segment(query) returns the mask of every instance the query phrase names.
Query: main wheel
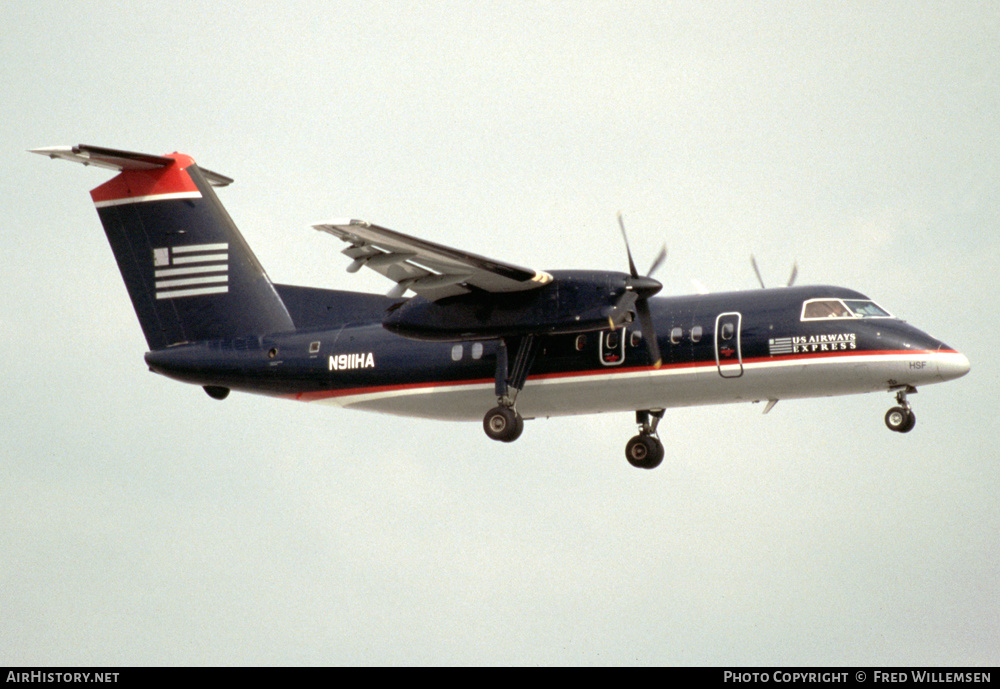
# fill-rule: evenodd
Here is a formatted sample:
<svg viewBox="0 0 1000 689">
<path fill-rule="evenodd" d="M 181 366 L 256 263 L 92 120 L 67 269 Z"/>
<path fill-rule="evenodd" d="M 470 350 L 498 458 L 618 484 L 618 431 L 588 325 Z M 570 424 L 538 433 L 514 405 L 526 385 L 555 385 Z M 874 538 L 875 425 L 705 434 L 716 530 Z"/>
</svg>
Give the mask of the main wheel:
<svg viewBox="0 0 1000 689">
<path fill-rule="evenodd" d="M 523 419 L 513 408 L 498 406 L 487 412 L 483 420 L 484 431 L 491 439 L 503 442 L 512 442 L 518 438 L 523 431 Z"/>
<path fill-rule="evenodd" d="M 649 469 L 656 468 L 661 463 L 664 456 L 664 449 L 659 440 L 652 436 L 641 434 L 633 437 L 627 444 L 625 451 L 626 457 L 629 463 L 636 468 Z"/>
<path fill-rule="evenodd" d="M 902 407 L 893 407 L 885 414 L 885 422 L 887 427 L 894 432 L 906 433 L 912 430 L 915 425 L 915 416 L 913 412 Z"/>
</svg>

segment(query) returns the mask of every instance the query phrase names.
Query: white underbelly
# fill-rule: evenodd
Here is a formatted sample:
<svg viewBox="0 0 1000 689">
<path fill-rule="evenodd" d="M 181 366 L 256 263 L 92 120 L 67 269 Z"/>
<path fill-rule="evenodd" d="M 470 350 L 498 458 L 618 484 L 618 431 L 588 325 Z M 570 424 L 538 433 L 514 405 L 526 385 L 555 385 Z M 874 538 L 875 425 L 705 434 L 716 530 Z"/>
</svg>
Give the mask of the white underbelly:
<svg viewBox="0 0 1000 689">
<path fill-rule="evenodd" d="M 887 390 L 896 385 L 923 385 L 943 380 L 938 374 L 938 358 L 947 357 L 944 353 L 919 352 L 788 359 L 764 359 L 726 367 L 723 377 L 715 363 L 662 367 L 658 369 L 610 369 L 574 374 L 555 374 L 529 377 L 525 389 L 517 396 L 516 407 L 524 418 L 531 418 L 731 403 L 846 395 Z M 343 407 L 397 415 L 454 420 L 479 421 L 497 402 L 492 381 L 468 382 L 393 388 L 326 398 L 321 401 Z"/>
</svg>

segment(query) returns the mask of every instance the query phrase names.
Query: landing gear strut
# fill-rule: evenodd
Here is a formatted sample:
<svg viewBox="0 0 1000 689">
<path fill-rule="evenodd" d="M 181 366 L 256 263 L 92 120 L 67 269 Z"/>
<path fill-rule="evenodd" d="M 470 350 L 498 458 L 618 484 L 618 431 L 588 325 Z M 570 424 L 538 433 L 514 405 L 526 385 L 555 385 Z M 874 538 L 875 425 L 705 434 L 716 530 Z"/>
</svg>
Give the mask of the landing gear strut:
<svg viewBox="0 0 1000 689">
<path fill-rule="evenodd" d="M 902 433 L 906 433 L 912 430 L 915 425 L 915 416 L 907 399 L 907 395 L 918 391 L 910 385 L 897 390 L 896 399 L 899 405 L 888 410 L 885 416 L 885 421 L 886 425 L 890 430 Z"/>
<path fill-rule="evenodd" d="M 630 439 L 626 445 L 625 454 L 629 463 L 636 468 L 653 469 L 660 465 L 665 454 L 663 445 L 656 434 L 656 429 L 665 411 L 661 410 L 642 410 L 636 411 L 636 422 L 639 427 L 639 434 Z"/>
<path fill-rule="evenodd" d="M 513 367 L 508 369 L 507 341 L 501 341 L 497 354 L 495 389 L 498 405 L 486 413 L 483 420 L 484 430 L 489 438 L 503 442 L 514 442 L 523 432 L 524 420 L 514 407 L 518 392 L 523 388 L 536 352 L 535 335 L 525 335 L 518 340 Z"/>
</svg>

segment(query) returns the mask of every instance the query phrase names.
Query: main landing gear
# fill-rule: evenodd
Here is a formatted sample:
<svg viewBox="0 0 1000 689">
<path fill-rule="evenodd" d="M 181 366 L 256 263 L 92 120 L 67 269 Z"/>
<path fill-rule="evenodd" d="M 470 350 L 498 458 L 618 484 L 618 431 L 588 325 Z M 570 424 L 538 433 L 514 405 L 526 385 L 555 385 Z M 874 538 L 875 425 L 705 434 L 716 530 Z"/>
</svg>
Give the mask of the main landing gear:
<svg viewBox="0 0 1000 689">
<path fill-rule="evenodd" d="M 656 434 L 656 429 L 665 411 L 661 410 L 644 410 L 636 411 L 636 422 L 639 427 L 639 434 L 630 439 L 626 445 L 625 454 L 628 461 L 634 467 L 644 469 L 653 469 L 661 464 L 665 453 L 663 445 Z"/>
<path fill-rule="evenodd" d="M 497 352 L 495 386 L 498 405 L 484 414 L 483 427 L 486 435 L 493 440 L 510 443 L 518 439 L 523 432 L 524 420 L 515 408 L 517 395 L 523 387 L 537 350 L 535 336 L 527 335 L 520 338 L 502 341 Z M 625 454 L 628 461 L 634 468 L 653 469 L 661 464 L 665 453 L 663 445 L 657 436 L 656 429 L 664 414 L 664 409 L 636 410 L 636 421 L 640 432 L 626 444 Z M 517 348 L 512 367 L 508 366 L 508 343 Z"/>
<path fill-rule="evenodd" d="M 518 392 L 523 388 L 536 352 L 535 335 L 526 335 L 517 340 L 517 349 L 512 368 L 508 366 L 508 349 L 506 341 L 501 342 L 497 355 L 495 390 L 498 402 L 498 406 L 488 411 L 484 416 L 483 423 L 484 430 L 489 438 L 503 442 L 514 442 L 523 432 L 524 420 L 514 407 Z"/>
<path fill-rule="evenodd" d="M 907 399 L 907 395 L 918 391 L 910 385 L 897 390 L 896 399 L 899 405 L 888 410 L 885 416 L 885 422 L 887 427 L 894 432 L 907 433 L 913 429 L 916 421 L 915 416 Z"/>
</svg>

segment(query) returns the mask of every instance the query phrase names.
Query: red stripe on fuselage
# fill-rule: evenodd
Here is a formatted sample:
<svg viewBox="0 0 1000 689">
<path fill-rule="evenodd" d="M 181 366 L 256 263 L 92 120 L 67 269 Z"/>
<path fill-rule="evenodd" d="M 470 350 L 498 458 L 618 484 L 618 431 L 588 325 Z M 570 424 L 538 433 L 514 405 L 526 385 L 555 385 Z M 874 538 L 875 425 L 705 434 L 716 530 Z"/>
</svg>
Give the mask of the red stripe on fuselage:
<svg viewBox="0 0 1000 689">
<path fill-rule="evenodd" d="M 127 202 L 133 199 L 137 201 L 146 200 L 155 200 L 155 197 L 185 193 L 199 193 L 196 185 L 185 170 L 194 163 L 193 159 L 185 155 L 175 153 L 164 157 L 172 158 L 175 163 L 167 167 L 150 170 L 125 170 L 115 177 L 90 192 L 95 204 L 106 204 L 110 202 Z"/>
<path fill-rule="evenodd" d="M 438 387 L 449 388 L 476 385 L 493 384 L 495 380 L 483 378 L 442 382 L 432 382 L 373 386 L 297 393 L 279 396 L 294 400 L 308 402 L 343 397 L 399 391 L 427 390 Z M 659 369 L 650 366 L 630 367 L 611 367 L 573 371 L 554 372 L 529 376 L 528 382 L 535 381 L 614 374 L 645 372 L 662 372 L 683 369 L 705 368 L 716 369 L 717 365 L 715 360 L 663 365 Z M 801 361 L 806 362 L 810 360 L 864 356 L 888 357 L 902 355 L 931 355 L 939 353 L 956 353 L 955 350 L 867 350 L 845 352 L 822 352 L 769 357 L 760 357 L 742 360 L 743 365 L 773 362 Z M 727 362 L 732 367 L 740 362 Z"/>
</svg>

